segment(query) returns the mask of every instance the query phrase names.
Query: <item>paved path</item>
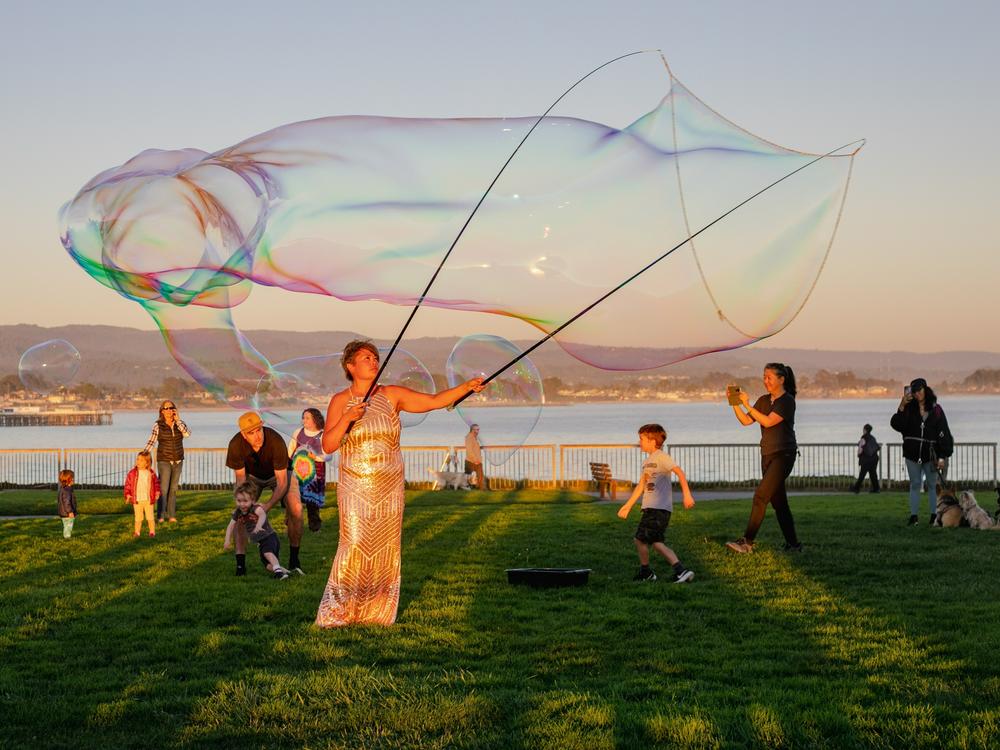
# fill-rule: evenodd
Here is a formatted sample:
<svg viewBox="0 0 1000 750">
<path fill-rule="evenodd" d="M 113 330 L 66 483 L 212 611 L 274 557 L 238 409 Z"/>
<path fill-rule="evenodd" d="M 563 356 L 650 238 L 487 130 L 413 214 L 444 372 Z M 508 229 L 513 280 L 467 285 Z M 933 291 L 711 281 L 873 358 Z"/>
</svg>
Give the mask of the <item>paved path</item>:
<svg viewBox="0 0 1000 750">
<path fill-rule="evenodd" d="M 753 495 L 754 489 L 742 489 L 744 490 L 692 491 L 696 502 L 716 500 L 751 500 Z M 789 491 L 787 496 L 813 496 L 818 494 L 839 496 L 852 494 L 845 491 Z M 619 492 L 619 500 L 613 500 L 607 499 L 598 501 L 607 504 L 613 504 L 622 505 L 628 498 L 630 493 Z M 582 493 L 597 498 L 601 498 L 598 492 L 586 491 Z M 679 497 L 680 492 L 674 493 Z"/>
</svg>

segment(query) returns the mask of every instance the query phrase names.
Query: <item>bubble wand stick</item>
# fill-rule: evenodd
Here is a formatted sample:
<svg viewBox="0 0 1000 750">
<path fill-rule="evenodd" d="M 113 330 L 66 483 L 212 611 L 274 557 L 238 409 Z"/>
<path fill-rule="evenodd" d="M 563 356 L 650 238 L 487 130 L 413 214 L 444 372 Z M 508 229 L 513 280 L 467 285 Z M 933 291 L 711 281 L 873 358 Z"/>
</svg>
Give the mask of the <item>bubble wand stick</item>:
<svg viewBox="0 0 1000 750">
<path fill-rule="evenodd" d="M 795 169 L 746 198 L 671 248 L 594 301 L 530 347 L 525 351 L 484 379 L 483 384 L 487 384 L 612 295 L 711 227 L 768 190 L 817 162 L 849 147 L 857 145 L 848 155 L 853 157 L 865 144 L 866 139 L 860 139 L 846 144 L 817 157 Z M 473 394 L 468 393 L 457 399 L 448 409 L 452 410 Z"/>
<path fill-rule="evenodd" d="M 632 56 L 654 52 L 660 52 L 660 50 L 642 50 L 622 55 L 604 63 L 583 76 L 558 97 L 535 122 L 502 166 L 470 213 L 431 277 L 381 364 L 375 378 L 364 395 L 362 403 L 368 402 L 391 358 L 405 334 L 417 311 L 421 306 L 445 263 L 479 209 L 507 167 L 527 140 L 538 126 L 558 104 L 564 98 L 583 81 L 607 66 Z M 354 423 L 348 425 L 345 434 L 349 433 Z"/>
</svg>

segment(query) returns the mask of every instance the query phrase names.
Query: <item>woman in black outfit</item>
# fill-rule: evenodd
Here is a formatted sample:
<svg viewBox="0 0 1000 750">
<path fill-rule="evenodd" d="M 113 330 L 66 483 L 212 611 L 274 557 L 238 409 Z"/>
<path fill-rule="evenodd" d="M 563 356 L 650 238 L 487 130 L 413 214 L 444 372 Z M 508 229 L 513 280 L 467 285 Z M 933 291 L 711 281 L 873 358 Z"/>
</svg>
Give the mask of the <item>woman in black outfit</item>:
<svg viewBox="0 0 1000 750">
<path fill-rule="evenodd" d="M 781 363 L 769 363 L 764 368 L 763 381 L 767 394 L 759 398 L 751 408 L 746 392 L 740 392 L 741 405 L 733 405 L 734 414 L 745 427 L 759 422 L 761 429 L 761 456 L 762 478 L 754 494 L 751 514 L 743 538 L 726 544 L 734 552 L 745 553 L 752 552 L 756 536 L 765 514 L 767 504 L 771 503 L 785 539 L 784 550 L 801 552 L 802 546 L 797 537 L 792 514 L 789 508 L 785 482 L 795 463 L 797 448 L 794 426 L 796 385 L 792 368 Z"/>
<path fill-rule="evenodd" d="M 946 437 L 950 438 L 950 432 L 945 414 L 937 401 L 936 395 L 923 378 L 912 380 L 890 422 L 891 427 L 903 435 L 903 452 L 910 482 L 909 504 L 910 510 L 908 525 L 917 525 L 921 486 L 924 478 L 928 490 L 931 524 L 935 523 L 937 511 L 937 498 L 936 493 L 939 473 L 943 474 L 946 466 L 945 458 L 951 455 L 950 444 L 943 441 Z"/>
</svg>

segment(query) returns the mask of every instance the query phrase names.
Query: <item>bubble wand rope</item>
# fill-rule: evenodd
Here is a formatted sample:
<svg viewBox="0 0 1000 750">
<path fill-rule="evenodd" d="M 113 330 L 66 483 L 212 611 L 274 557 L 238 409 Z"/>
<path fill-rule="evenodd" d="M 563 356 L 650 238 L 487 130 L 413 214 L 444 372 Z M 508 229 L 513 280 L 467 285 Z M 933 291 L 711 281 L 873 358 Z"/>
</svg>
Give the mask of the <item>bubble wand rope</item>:
<svg viewBox="0 0 1000 750">
<path fill-rule="evenodd" d="M 844 155 L 853 157 L 865 144 L 865 138 L 845 144 L 817 157 L 802 165 L 743 200 L 680 242 L 580 311 L 519 355 L 484 379 L 484 386 L 584 315 L 592 309 L 677 250 L 687 244 L 696 237 L 740 208 L 773 187 L 813 164 L 838 152 L 858 144 L 854 150 Z M 468 393 L 457 399 L 448 409 L 452 410 L 473 394 Z"/>
<path fill-rule="evenodd" d="M 622 55 L 604 63 L 583 76 L 558 97 L 535 122 L 502 166 L 472 210 L 434 272 L 392 345 L 381 363 L 375 378 L 364 395 L 362 403 L 368 402 L 391 358 L 418 310 L 421 306 L 440 272 L 470 223 L 498 180 L 524 144 L 538 126 L 558 104 L 564 98 L 583 81 L 602 69 L 621 60 L 632 56 L 661 51 L 657 50 L 641 50 Z M 348 425 L 345 434 L 349 433 L 354 423 Z"/>
</svg>

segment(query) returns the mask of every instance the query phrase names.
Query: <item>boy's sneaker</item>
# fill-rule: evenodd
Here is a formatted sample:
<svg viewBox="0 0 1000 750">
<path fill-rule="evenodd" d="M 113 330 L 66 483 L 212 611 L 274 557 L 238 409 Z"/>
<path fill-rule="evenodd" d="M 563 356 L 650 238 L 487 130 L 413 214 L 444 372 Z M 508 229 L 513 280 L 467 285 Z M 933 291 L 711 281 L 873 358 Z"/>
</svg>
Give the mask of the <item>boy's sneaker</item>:
<svg viewBox="0 0 1000 750">
<path fill-rule="evenodd" d="M 650 569 L 643 570 L 641 568 L 638 573 L 633 577 L 633 581 L 653 581 L 657 580 L 656 574 Z"/>
<path fill-rule="evenodd" d="M 744 538 L 740 538 L 740 539 L 726 543 L 726 547 L 735 552 L 740 553 L 751 553 L 753 550 L 753 543 L 749 542 Z"/>
<path fill-rule="evenodd" d="M 918 516 L 914 514 L 909 517 L 909 520 L 907 524 L 909 526 L 914 526 L 918 524 L 919 522 Z"/>
<path fill-rule="evenodd" d="M 237 566 L 235 574 L 238 577 L 247 575 L 246 574 L 246 568 L 241 566 Z"/>
<path fill-rule="evenodd" d="M 690 570 L 686 569 L 675 576 L 673 580 L 674 583 L 687 583 L 693 580 L 695 574 Z"/>
<path fill-rule="evenodd" d="M 803 546 L 801 542 L 795 544 L 791 544 L 786 542 L 783 546 L 783 551 L 788 552 L 803 552 Z"/>
<path fill-rule="evenodd" d="M 290 577 L 288 571 L 282 568 L 276 568 L 273 573 L 273 577 L 278 580 L 284 580 Z"/>
</svg>

